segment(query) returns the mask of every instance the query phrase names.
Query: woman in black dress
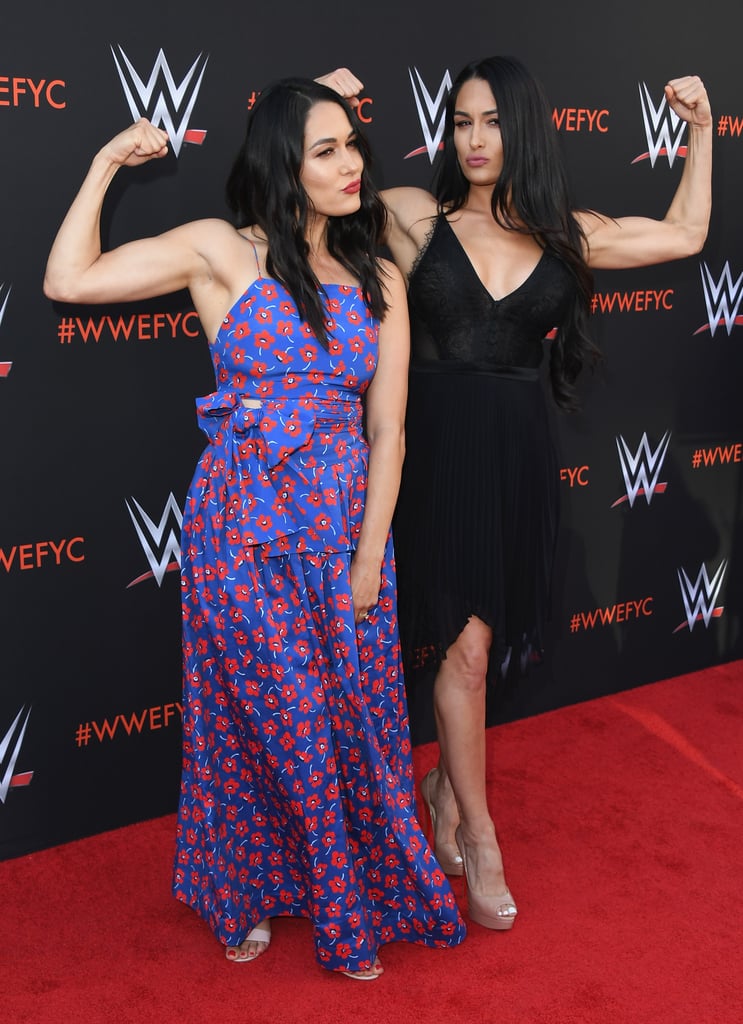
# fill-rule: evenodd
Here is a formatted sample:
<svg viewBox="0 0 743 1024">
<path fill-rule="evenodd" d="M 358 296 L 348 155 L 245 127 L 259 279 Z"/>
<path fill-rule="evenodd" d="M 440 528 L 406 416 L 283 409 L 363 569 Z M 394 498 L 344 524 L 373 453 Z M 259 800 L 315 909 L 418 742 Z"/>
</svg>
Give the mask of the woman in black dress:
<svg viewBox="0 0 743 1024">
<path fill-rule="evenodd" d="M 497 57 L 471 63 L 457 76 L 448 99 L 444 142 L 432 191 L 400 187 L 383 193 L 389 216 L 387 245 L 407 279 L 411 322 L 411 369 L 407 419 L 407 453 L 394 525 L 406 686 L 417 686 L 419 669 L 435 669 L 434 703 L 441 759 L 420 787 L 432 816 L 436 857 L 448 873 L 467 874 L 469 917 L 490 928 L 508 929 L 518 913 L 505 879 L 501 854 L 485 796 L 485 680 L 512 661 L 540 651 L 557 527 L 558 474 L 538 372 L 545 335 L 557 327 L 550 354 L 551 388 L 560 407 L 574 406 L 572 385 L 593 348 L 586 330 L 593 287 L 591 269 L 628 269 L 698 253 L 706 237 L 710 211 L 712 117 L 706 92 L 698 77 L 674 79 L 664 88 L 669 106 L 688 124 L 688 153 L 679 185 L 664 219 L 612 218 L 571 208 L 550 108 L 538 84 L 519 60 Z M 356 95 L 362 84 L 345 68 L 323 79 L 347 96 Z"/>
</svg>

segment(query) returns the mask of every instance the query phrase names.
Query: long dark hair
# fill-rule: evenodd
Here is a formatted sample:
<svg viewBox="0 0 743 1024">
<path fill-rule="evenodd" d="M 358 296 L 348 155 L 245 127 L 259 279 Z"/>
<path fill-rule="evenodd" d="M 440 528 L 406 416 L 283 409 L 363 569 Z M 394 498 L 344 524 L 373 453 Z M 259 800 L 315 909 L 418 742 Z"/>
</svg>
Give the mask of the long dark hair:
<svg viewBox="0 0 743 1024">
<path fill-rule="evenodd" d="M 372 315 L 381 319 L 387 307 L 381 284 L 381 269 L 376 255 L 386 222 L 385 208 L 368 175 L 372 155 L 352 109 L 338 93 L 309 79 L 286 78 L 264 89 L 250 114 L 245 138 L 236 158 L 226 185 L 227 202 L 235 214 L 238 228 L 257 224 L 268 239 L 267 271 L 288 289 L 301 315 L 308 323 L 319 342 L 327 348 L 326 316 L 321 299 L 322 287 L 309 265 L 306 232 L 313 208 L 300 180 L 303 157 L 305 125 L 309 111 L 317 102 L 334 102 L 344 110 L 356 135 L 364 166 L 361 179 L 361 207 L 355 214 L 328 218 L 327 243 L 330 254 L 359 280 L 366 304 Z"/>
<path fill-rule="evenodd" d="M 496 222 L 504 228 L 532 235 L 542 247 L 553 252 L 571 271 L 577 283 L 576 297 L 551 346 L 550 371 L 553 394 L 560 407 L 570 410 L 577 407 L 573 385 L 587 359 L 594 362 L 601 354 L 588 335 L 588 319 L 593 290 L 593 276 L 583 256 L 583 233 L 572 212 L 566 175 L 550 108 L 540 85 L 520 61 L 509 57 L 491 57 L 468 64 L 457 76 L 447 100 L 443 150 L 437 164 L 433 186 L 440 208 L 449 213 L 463 207 L 468 194 L 469 184 L 459 164 L 454 143 L 454 111 L 461 86 L 471 79 L 481 79 L 489 85 L 496 100 L 503 148 L 503 167 L 493 191 L 492 210 Z"/>
</svg>

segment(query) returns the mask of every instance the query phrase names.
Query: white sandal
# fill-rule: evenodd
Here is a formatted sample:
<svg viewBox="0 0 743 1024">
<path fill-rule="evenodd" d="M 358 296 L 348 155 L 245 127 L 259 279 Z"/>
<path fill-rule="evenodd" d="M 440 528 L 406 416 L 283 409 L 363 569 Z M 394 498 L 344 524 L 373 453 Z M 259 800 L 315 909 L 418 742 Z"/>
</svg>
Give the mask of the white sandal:
<svg viewBox="0 0 743 1024">
<path fill-rule="evenodd" d="M 227 946 L 225 955 L 227 960 L 232 963 L 244 963 L 253 961 L 267 951 L 271 941 L 271 930 L 256 926 L 238 946 Z M 265 943 L 265 948 L 256 953 L 249 955 L 242 950 L 242 946 L 249 941 Z M 232 952 L 236 954 L 233 956 L 228 955 Z"/>
<path fill-rule="evenodd" d="M 384 973 L 381 962 L 378 957 L 375 961 L 372 971 L 368 973 L 364 972 L 341 972 L 344 976 L 350 980 L 365 981 L 370 981 L 377 980 Z"/>
</svg>

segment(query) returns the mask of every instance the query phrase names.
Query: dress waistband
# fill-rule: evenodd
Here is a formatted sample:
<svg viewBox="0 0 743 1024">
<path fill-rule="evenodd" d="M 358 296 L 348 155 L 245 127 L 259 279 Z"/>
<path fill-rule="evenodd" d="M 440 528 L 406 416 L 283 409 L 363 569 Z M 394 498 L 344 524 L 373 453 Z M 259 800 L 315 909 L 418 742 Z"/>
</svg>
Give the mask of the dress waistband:
<svg viewBox="0 0 743 1024">
<path fill-rule="evenodd" d="M 312 496 L 317 462 L 313 457 L 305 465 L 300 456 L 315 433 L 320 444 L 330 443 L 333 431 L 321 429 L 326 424 L 338 425 L 360 437 L 362 412 L 359 396 L 354 394 L 352 398 L 316 398 L 310 395 L 296 397 L 262 397 L 239 391 L 218 391 L 197 400 L 198 423 L 216 450 L 213 471 L 223 474 L 226 488 L 225 520 L 239 526 L 243 546 L 269 544 L 297 533 L 308 520 L 309 510 L 303 506 Z M 340 521 L 335 532 L 341 537 L 343 530 Z M 343 539 L 346 549 L 350 541 Z M 262 514 L 255 514 L 258 505 Z"/>
<path fill-rule="evenodd" d="M 504 365 L 485 368 L 480 368 L 469 365 L 447 361 L 440 361 L 427 363 L 416 363 L 409 368 L 412 375 L 416 373 L 442 376 L 451 375 L 459 377 L 468 375 L 479 377 L 496 377 L 529 382 L 537 382 L 540 378 L 540 369 L 536 367 L 525 367 Z"/>
</svg>

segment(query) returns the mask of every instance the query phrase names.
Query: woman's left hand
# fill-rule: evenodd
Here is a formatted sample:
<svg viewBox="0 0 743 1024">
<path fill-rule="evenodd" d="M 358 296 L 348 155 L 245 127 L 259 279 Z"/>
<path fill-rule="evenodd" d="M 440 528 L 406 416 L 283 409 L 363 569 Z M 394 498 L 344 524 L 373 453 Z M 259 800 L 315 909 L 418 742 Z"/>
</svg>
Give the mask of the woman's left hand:
<svg viewBox="0 0 743 1024">
<path fill-rule="evenodd" d="M 355 623 L 360 623 L 366 619 L 371 609 L 378 603 L 381 580 L 381 566 L 377 563 L 373 565 L 369 562 L 360 560 L 355 555 L 351 564 L 350 576 Z"/>
<path fill-rule="evenodd" d="M 314 80 L 332 89 L 338 93 L 354 107 L 359 105 L 359 95 L 363 88 L 363 84 L 348 68 L 339 68 Z"/>
<path fill-rule="evenodd" d="M 695 127 L 708 127 L 712 125 L 712 117 L 710 105 L 707 93 L 703 83 L 698 76 L 687 76 L 672 80 L 665 86 L 665 94 L 669 105 L 680 118 Z"/>
</svg>

